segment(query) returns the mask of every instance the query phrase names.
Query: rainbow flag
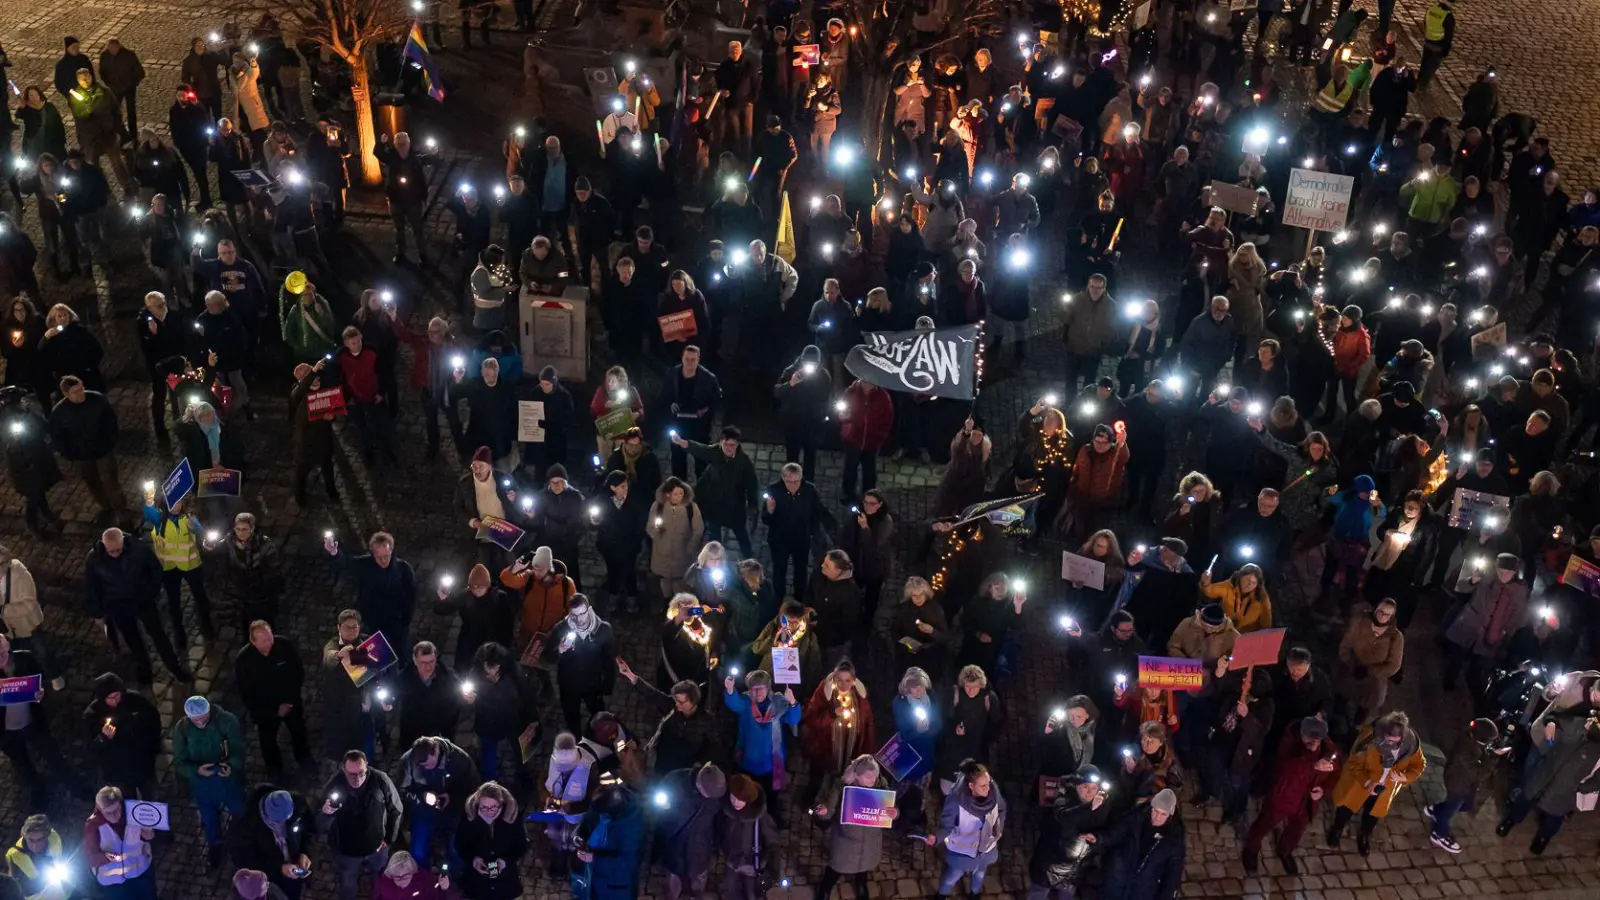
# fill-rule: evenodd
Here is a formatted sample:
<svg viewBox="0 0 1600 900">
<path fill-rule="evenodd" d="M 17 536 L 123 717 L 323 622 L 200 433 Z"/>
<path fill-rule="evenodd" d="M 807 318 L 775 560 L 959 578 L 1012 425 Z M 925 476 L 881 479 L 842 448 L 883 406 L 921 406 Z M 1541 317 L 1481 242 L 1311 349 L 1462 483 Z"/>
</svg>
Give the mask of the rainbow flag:
<svg viewBox="0 0 1600 900">
<path fill-rule="evenodd" d="M 443 102 L 445 94 L 441 79 L 431 56 L 419 23 L 413 22 L 403 53 L 404 58 L 415 64 L 422 72 L 422 82 L 429 96 L 439 102 Z"/>
</svg>

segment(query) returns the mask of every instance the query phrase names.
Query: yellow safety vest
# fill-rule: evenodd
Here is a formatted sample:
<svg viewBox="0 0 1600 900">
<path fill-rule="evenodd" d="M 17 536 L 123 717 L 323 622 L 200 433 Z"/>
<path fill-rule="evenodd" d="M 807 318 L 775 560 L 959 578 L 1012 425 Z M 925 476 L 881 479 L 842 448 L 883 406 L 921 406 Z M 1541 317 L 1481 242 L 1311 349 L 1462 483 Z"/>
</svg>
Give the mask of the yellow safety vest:
<svg viewBox="0 0 1600 900">
<path fill-rule="evenodd" d="M 201 555 L 191 527 L 191 516 L 185 515 L 174 519 L 169 516 L 163 516 L 161 522 L 152 529 L 154 548 L 164 570 L 191 571 L 201 566 Z"/>
<path fill-rule="evenodd" d="M 33 886 L 42 889 L 34 894 L 25 896 L 25 900 L 32 900 L 42 896 L 45 885 L 37 884 L 42 879 L 32 857 L 25 850 L 26 838 L 18 838 L 17 843 L 6 852 L 6 863 Z M 60 861 L 64 859 L 61 837 L 53 828 L 47 838 L 46 858 L 50 861 Z"/>
<path fill-rule="evenodd" d="M 1330 114 L 1336 114 L 1344 110 L 1350 101 L 1354 89 L 1349 83 L 1347 79 L 1333 79 L 1315 97 L 1314 104 L 1317 109 Z"/>
<path fill-rule="evenodd" d="M 1452 11 L 1435 2 L 1425 13 L 1425 40 L 1434 43 L 1442 42 L 1445 37 L 1445 21 Z"/>
</svg>

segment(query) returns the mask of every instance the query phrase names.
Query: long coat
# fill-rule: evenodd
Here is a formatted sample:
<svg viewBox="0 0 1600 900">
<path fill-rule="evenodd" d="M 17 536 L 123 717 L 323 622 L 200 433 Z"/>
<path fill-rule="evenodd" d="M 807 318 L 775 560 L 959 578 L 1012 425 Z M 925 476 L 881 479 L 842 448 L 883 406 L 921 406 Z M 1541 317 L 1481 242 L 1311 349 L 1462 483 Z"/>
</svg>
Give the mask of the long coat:
<svg viewBox="0 0 1600 900">
<path fill-rule="evenodd" d="M 650 509 L 647 524 L 653 539 L 650 557 L 650 571 L 660 578 L 680 578 L 694 561 L 703 540 L 705 521 L 695 501 L 692 487 L 685 487 L 685 500 L 680 506 L 674 506 L 666 501 L 664 487 L 656 490 L 655 502 Z M 659 527 L 654 523 L 658 518 L 661 523 Z"/>
<path fill-rule="evenodd" d="M 1586 721 L 1583 717 L 1563 716 L 1556 719 L 1557 727 L 1555 743 L 1547 746 L 1536 739 L 1531 751 L 1535 756 L 1535 761 L 1527 776 L 1524 788 L 1527 796 L 1534 799 L 1539 810 L 1550 815 L 1564 816 L 1576 811 L 1576 796 L 1578 792 L 1592 793 L 1600 790 L 1600 774 L 1596 774 L 1596 763 L 1600 758 L 1600 743 L 1586 738 Z"/>
<path fill-rule="evenodd" d="M 1529 587 L 1524 581 L 1516 580 L 1503 584 L 1491 571 L 1481 578 L 1470 599 L 1447 629 L 1444 636 L 1449 641 L 1477 656 L 1496 658 L 1506 639 L 1523 623 L 1523 614 L 1529 599 Z"/>
<path fill-rule="evenodd" d="M 267 128 L 271 123 L 259 89 L 260 67 L 256 60 L 247 60 L 242 56 L 237 56 L 228 70 L 235 94 L 235 109 L 234 124 L 242 130 L 258 130 Z"/>
<path fill-rule="evenodd" d="M 871 872 L 877 869 L 882 861 L 884 829 L 845 824 L 839 822 L 839 812 L 842 808 L 843 784 L 838 784 L 832 788 L 826 799 L 827 819 L 827 863 L 829 868 L 843 875 Z M 882 789 L 888 786 L 881 780 L 875 787 Z"/>
<path fill-rule="evenodd" d="M 1360 730 L 1333 791 L 1332 800 L 1338 806 L 1353 811 L 1361 810 L 1373 786 L 1383 779 L 1385 773 L 1378 746 L 1374 741 L 1371 724 Z M 1414 785 L 1419 781 L 1426 766 L 1426 762 L 1420 740 L 1408 729 L 1402 742 L 1415 748 L 1401 758 L 1388 772 L 1389 777 L 1371 812 L 1374 817 L 1383 818 L 1388 814 L 1399 786 L 1392 778 L 1397 775 L 1404 777 L 1405 784 Z"/>
<path fill-rule="evenodd" d="M 1371 607 L 1361 603 L 1353 612 L 1338 649 L 1335 676 L 1336 693 L 1349 699 L 1357 706 L 1370 711 L 1379 710 L 1385 700 L 1390 677 L 1399 671 L 1403 660 L 1404 636 L 1392 621 L 1380 634 L 1374 636 L 1370 616 Z"/>
<path fill-rule="evenodd" d="M 1331 739 L 1324 738 L 1316 751 L 1308 751 L 1301 737 L 1299 721 L 1288 726 L 1276 751 L 1271 768 L 1272 782 L 1262 808 L 1262 814 L 1276 817 L 1302 813 L 1310 817 L 1315 807 L 1310 798 L 1311 791 L 1319 787 L 1328 793 L 1338 775 L 1338 748 Z M 1326 771 L 1317 770 L 1316 765 L 1325 759 L 1333 765 Z"/>
</svg>

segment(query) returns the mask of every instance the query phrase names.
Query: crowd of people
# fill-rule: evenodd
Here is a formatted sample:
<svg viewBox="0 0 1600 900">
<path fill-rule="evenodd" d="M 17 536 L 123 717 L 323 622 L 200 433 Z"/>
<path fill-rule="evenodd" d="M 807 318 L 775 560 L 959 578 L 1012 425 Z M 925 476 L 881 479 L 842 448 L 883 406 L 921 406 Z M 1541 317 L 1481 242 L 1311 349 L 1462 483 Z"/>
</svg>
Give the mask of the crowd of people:
<svg viewBox="0 0 1600 900">
<path fill-rule="evenodd" d="M 1553 147 L 1528 115 L 1503 113 L 1492 67 L 1462 96 L 1460 122 L 1407 115 L 1454 42 L 1454 10 L 1436 0 L 1415 73 L 1385 14 L 1369 30 L 1355 13 L 1154 2 L 1134 17 L 1018 7 L 1005 28 L 895 58 L 882 151 L 866 145 L 871 60 L 829 6 L 771 2 L 720 60 L 680 59 L 672 78 L 630 56 L 600 131 L 600 160 L 569 157 L 553 123 L 507 123 L 504 175 L 449 193 L 455 248 L 434 246 L 424 227 L 436 142 L 385 132 L 379 150 L 399 264 L 428 270 L 456 251 L 450 304 L 422 323 L 382 287 L 347 296 L 323 243 L 343 218 L 350 141 L 335 109 L 309 122 L 293 48 L 273 20 L 194 39 L 164 138 L 136 122 L 139 57 L 112 39 L 94 65 L 70 36 L 52 85 L 25 85 L 11 188 L 17 213 L 0 213 L 0 287 L 9 304 L 0 436 L 33 541 L 64 534 L 49 494 L 67 466 L 88 489 L 100 534 L 83 561 L 83 610 L 132 661 L 133 677 L 102 673 L 76 726 L 92 765 L 73 770 L 45 717 L 71 648 L 51 635 L 25 555 L 2 548 L 5 609 L 0 669 L 34 693 L 6 706 L 3 748 L 35 809 L 5 859 L 18 897 L 64 897 L 95 884 L 109 898 L 154 900 L 157 835 L 125 803 L 164 797 L 155 776 L 166 747 L 201 821 L 208 871 L 229 868 L 240 900 L 297 900 L 325 859 L 341 900 L 426 898 L 512 900 L 543 870 L 581 898 L 634 897 L 659 872 L 668 896 L 756 897 L 776 886 L 869 897 L 898 837 L 925 847 L 936 896 L 979 895 L 1004 846 L 1029 833 L 1027 897 L 1177 898 L 1190 856 L 1181 804 L 1217 805 L 1250 875 L 1267 846 L 1294 877 L 1307 828 L 1333 811 L 1323 843 L 1369 855 L 1379 824 L 1424 775 L 1423 739 L 1445 748 L 1444 796 L 1425 805 L 1433 846 L 1455 855 L 1454 816 L 1493 802 L 1503 838 L 1534 812 L 1533 855 L 1600 795 L 1600 521 L 1591 434 L 1600 417 L 1594 289 L 1600 282 L 1600 194 L 1570 203 Z M 315 472 L 336 504 L 340 438 L 404 491 L 396 418 L 422 412 L 429 462 L 440 466 L 442 414 L 459 471 L 439 527 L 462 565 L 425 581 L 384 530 L 356 541 L 326 531 L 320 550 L 350 601 L 294 598 L 328 630 L 320 653 L 276 633 L 291 601 L 286 560 L 234 484 L 260 465 L 252 394 L 287 382 L 298 507 Z M 137 229 L 152 286 L 135 318 L 158 453 L 190 471 L 192 492 L 146 481 L 137 511 L 119 478 L 119 424 L 97 334 L 67 302 L 41 307 L 30 213 L 57 285 L 104 261 L 108 233 Z M 1025 379 L 1028 350 L 1058 339 L 1067 364 L 1013 426 L 985 420 L 978 405 L 887 388 L 845 364 L 864 333 L 982 325 L 986 385 Z M 606 336 L 587 388 L 522 355 L 519 296 L 560 294 L 587 285 Z M 236 614 L 231 687 L 196 692 L 169 723 L 149 698 L 156 652 L 171 680 L 193 686 L 188 648 L 216 644 L 222 611 Z M 786 462 L 761 473 L 724 393 L 770 383 Z M 1295 169 L 1351 194 L 1343 226 L 1308 236 L 1282 214 Z M 1012 703 L 1040 623 L 1066 648 L 1062 688 L 1037 714 Z M 878 466 L 944 461 L 927 520 L 893 512 Z M 1440 718 L 1397 708 L 1389 689 L 1409 678 L 1463 697 L 1470 723 L 1423 736 Z M 73 851 L 45 813 L 56 788 L 94 805 Z M 806 872 L 791 852 L 797 828 L 825 828 L 825 865 Z M 900 25 L 910 48 L 946 27 L 937 2 Z M 1028 582 L 1047 548 L 1075 573 L 1060 589 Z M 845 464 L 837 498 L 818 488 L 819 456 L 837 446 Z M 451 622 L 453 652 L 411 632 L 427 614 Z M 493 21 L 484 4 L 462 4 L 463 38 Z M 1005 731 L 1029 733 L 1027 759 L 997 752 Z M 625 659 L 621 635 L 643 636 L 654 658 Z M 703 201 L 698 244 L 677 216 Z M 267 779 L 248 783 L 245 761 L 259 752 Z M 439 35 L 437 3 L 418 11 Z"/>
</svg>

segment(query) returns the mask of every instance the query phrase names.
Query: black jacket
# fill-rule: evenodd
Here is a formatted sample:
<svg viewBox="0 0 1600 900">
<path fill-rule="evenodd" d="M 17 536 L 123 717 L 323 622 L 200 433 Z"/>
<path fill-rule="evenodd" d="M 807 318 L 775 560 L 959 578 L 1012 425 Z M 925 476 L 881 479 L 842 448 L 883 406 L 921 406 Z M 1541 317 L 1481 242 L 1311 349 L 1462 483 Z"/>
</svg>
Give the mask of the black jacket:
<svg viewBox="0 0 1600 900">
<path fill-rule="evenodd" d="M 505 822 L 502 817 L 491 823 L 484 822 L 481 817 L 473 816 L 461 825 L 455 836 L 455 848 L 458 855 L 468 862 L 460 876 L 463 894 L 471 900 L 507 900 L 520 896 L 523 890 L 518 865 L 528 849 L 528 839 L 525 825 L 520 821 Z M 497 874 L 491 876 L 479 872 L 469 862 L 480 858 L 487 864 L 498 860 L 501 866 Z"/>
<path fill-rule="evenodd" d="M 816 486 L 804 481 L 793 495 L 780 479 L 768 486 L 767 493 L 775 503 L 772 513 L 766 510 L 765 499 L 761 504 L 761 518 L 768 526 L 769 543 L 776 546 L 809 546 L 812 537 L 819 527 L 831 533 L 836 527 L 836 521 L 824 503 Z"/>
<path fill-rule="evenodd" d="M 82 323 L 68 323 L 58 334 L 45 338 L 40 348 L 39 363 L 41 376 L 47 379 L 49 388 L 53 391 L 57 389 L 59 380 L 66 375 L 77 375 L 90 391 L 104 392 L 107 384 L 99 368 L 105 351 L 99 341 Z"/>
<path fill-rule="evenodd" d="M 448 738 L 454 734 L 464 703 L 460 687 L 460 678 L 440 661 L 430 682 L 424 682 L 415 666 L 409 666 L 399 674 L 395 688 L 399 707 L 399 746 L 408 747 L 420 736 Z"/>
<path fill-rule="evenodd" d="M 721 746 L 721 733 L 713 716 L 702 705 L 686 716 L 676 710 L 673 703 L 673 695 L 652 685 L 647 678 L 639 678 L 634 684 L 642 698 L 649 703 L 654 713 L 664 713 L 646 747 L 655 751 L 655 772 L 670 772 L 709 762 L 723 766 L 731 755 Z"/>
<path fill-rule="evenodd" d="M 159 710 L 147 697 L 133 690 L 123 689 L 121 703 L 114 710 L 100 698 L 90 702 L 82 713 L 82 727 L 90 753 L 97 764 L 101 782 L 120 785 L 145 784 L 154 777 L 157 758 L 161 754 L 165 732 Z M 109 717 L 116 728 L 111 739 L 104 736 L 103 727 Z"/>
<path fill-rule="evenodd" d="M 343 772 L 336 773 L 324 786 L 320 796 L 327 799 L 337 792 L 339 796 L 334 814 L 329 817 L 318 808 L 318 826 L 327 833 L 328 848 L 336 855 L 360 857 L 370 855 L 385 841 L 394 847 L 399 838 L 403 806 L 398 790 L 388 775 L 377 767 L 369 767 L 367 778 L 360 788 L 352 788 Z"/>
<path fill-rule="evenodd" d="M 442 615 L 460 614 L 461 619 L 454 664 L 457 671 L 464 671 L 471 666 L 474 655 L 481 646 L 492 641 L 506 647 L 512 647 L 522 603 L 520 595 L 497 586 L 492 586 L 483 597 L 478 597 L 464 587 L 433 603 L 433 612 Z"/>
<path fill-rule="evenodd" d="M 74 403 L 66 399 L 59 400 L 50 413 L 51 438 L 62 457 L 70 461 L 98 460 L 109 456 L 115 451 L 118 435 L 118 424 L 115 411 L 104 394 L 90 390 L 85 392 L 85 402 Z"/>
<path fill-rule="evenodd" d="M 490 681 L 481 668 L 474 668 L 472 676 L 476 689 L 474 706 L 473 727 L 481 742 L 493 739 L 516 738 L 530 725 L 539 722 L 539 711 L 532 685 L 521 673 L 519 665 L 502 665 L 498 680 Z"/>
<path fill-rule="evenodd" d="M 604 620 L 597 622 L 587 639 L 576 639 L 568 619 L 564 618 L 550 632 L 547 637 L 542 659 L 555 661 L 560 690 L 565 694 L 610 694 L 617 674 L 615 663 L 618 652 L 612 626 Z M 561 648 L 570 634 L 575 639 L 563 653 Z"/>
<path fill-rule="evenodd" d="M 471 756 L 464 750 L 446 738 L 442 740 L 441 760 L 433 769 L 423 768 L 422 760 L 413 757 L 413 750 L 409 749 L 401 756 L 399 787 L 403 800 L 414 807 L 425 803 L 425 794 L 443 795 L 447 802 L 440 807 L 457 818 L 461 815 L 467 798 L 481 783 Z"/>
<path fill-rule="evenodd" d="M 39 413 L 19 406 L 7 407 L 0 419 L 0 440 L 4 441 L 7 470 L 15 487 L 25 486 L 43 492 L 61 480 L 62 475 L 50 442 L 47 422 Z M 13 425 L 21 425 L 21 433 L 12 431 Z"/>
<path fill-rule="evenodd" d="M 1147 804 L 1141 803 L 1125 813 L 1101 839 L 1100 846 L 1105 855 L 1105 890 L 1101 893 L 1105 900 L 1176 900 L 1181 884 L 1186 855 L 1185 829 L 1181 816 L 1175 814 L 1159 829 L 1152 824 Z"/>
<path fill-rule="evenodd" d="M 380 566 L 369 553 L 352 557 L 342 551 L 332 558 L 335 572 L 353 583 L 357 597 L 356 608 L 361 613 L 363 630 L 369 633 L 383 631 L 398 654 L 408 654 L 411 648 L 400 645 L 401 635 L 408 636 L 415 605 L 416 583 L 414 572 L 409 563 L 394 556 L 388 567 Z"/>
<path fill-rule="evenodd" d="M 243 815 L 234 818 L 228 830 L 229 855 L 236 867 L 253 869 L 264 872 L 273 880 L 281 879 L 281 867 L 288 862 L 297 865 L 300 855 L 311 856 L 315 833 L 315 811 L 308 799 L 298 792 L 289 791 L 293 804 L 293 813 L 283 825 L 284 845 L 280 847 L 273 832 L 264 821 L 261 811 L 262 803 L 269 794 L 282 788 L 270 783 L 254 785 L 246 795 Z"/>
<path fill-rule="evenodd" d="M 94 618 L 117 618 L 131 616 L 142 606 L 154 603 L 162 587 L 162 571 L 160 563 L 150 545 L 131 536 L 125 536 L 122 552 L 114 558 L 108 554 L 102 541 L 97 541 L 85 561 L 85 612 Z"/>
<path fill-rule="evenodd" d="M 1081 874 L 1095 847 L 1080 839 L 1080 835 L 1095 835 L 1097 840 L 1110 820 L 1111 804 L 1103 801 L 1097 808 L 1092 804 L 1083 802 L 1074 788 L 1063 786 L 1058 794 L 1050 811 L 1041 819 L 1037 843 L 1029 864 L 1029 872 L 1033 883 L 1059 890 L 1072 888 L 1079 883 Z"/>
<path fill-rule="evenodd" d="M 832 581 L 817 571 L 808 581 L 805 605 L 815 611 L 816 631 L 821 648 L 839 647 L 851 640 L 860 627 L 862 590 L 851 576 Z"/>
<path fill-rule="evenodd" d="M 258 723 L 271 722 L 278 718 L 277 706 L 281 704 L 301 705 L 304 668 L 295 644 L 286 637 L 276 636 L 268 654 L 264 656 L 252 645 L 248 644 L 239 650 L 234 659 L 234 669 L 237 686 L 247 711 Z"/>
</svg>

